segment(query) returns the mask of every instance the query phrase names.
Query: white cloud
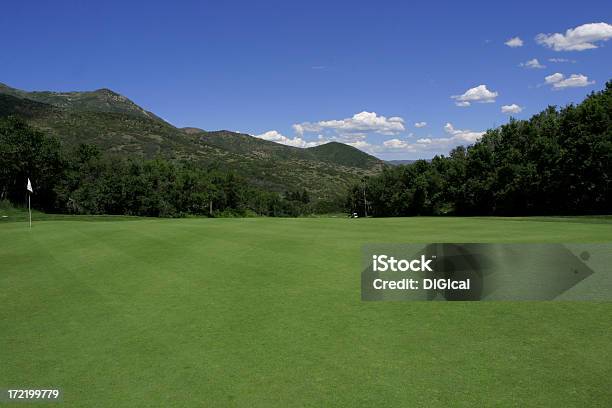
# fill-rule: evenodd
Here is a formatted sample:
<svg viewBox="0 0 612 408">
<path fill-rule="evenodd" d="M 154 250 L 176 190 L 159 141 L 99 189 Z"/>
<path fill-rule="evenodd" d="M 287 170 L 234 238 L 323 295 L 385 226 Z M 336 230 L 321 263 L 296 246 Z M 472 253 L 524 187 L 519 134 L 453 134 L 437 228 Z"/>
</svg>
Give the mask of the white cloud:
<svg viewBox="0 0 612 408">
<path fill-rule="evenodd" d="M 519 36 L 511 38 L 503 44 L 507 45 L 509 47 L 514 48 L 523 46 L 523 40 L 518 37 Z"/>
<path fill-rule="evenodd" d="M 516 104 L 512 104 L 510 105 L 504 105 L 501 107 L 501 111 L 502 113 L 511 114 L 515 114 L 520 113 L 523 109 L 524 108 Z"/>
<path fill-rule="evenodd" d="M 299 135 L 303 135 L 305 131 L 301 124 L 294 124 L 292 126 L 295 132 L 299 134 Z"/>
<path fill-rule="evenodd" d="M 537 58 L 532 58 L 534 59 L 529 60 L 524 63 L 521 63 L 520 66 L 523 67 L 533 69 L 541 69 L 546 68 L 546 66 L 541 64 L 538 60 Z"/>
<path fill-rule="evenodd" d="M 549 84 L 555 83 L 561 81 L 564 77 L 564 75 L 560 73 L 556 73 L 545 77 L 545 81 L 548 85 Z"/>
<path fill-rule="evenodd" d="M 271 130 L 253 137 L 296 147 L 305 148 L 316 146 L 334 141 L 349 145 L 371 154 L 381 155 L 408 154 L 417 157 L 438 154 L 445 154 L 451 149 L 459 145 L 473 144 L 485 133 L 468 130 L 456 129 L 448 122 L 444 128 L 446 133 L 445 137 L 438 137 L 428 136 L 414 140 L 412 133 L 407 134 L 399 131 L 400 127 L 394 123 L 399 123 L 404 129 L 404 121 L 400 117 L 398 122 L 393 117 L 387 118 L 372 113 L 367 115 L 358 114 L 349 119 L 330 121 L 312 122 L 304 122 L 293 126 L 297 134 L 293 137 L 288 137 L 275 130 Z M 367 140 L 371 133 L 395 136 L 381 142 L 374 143 Z M 313 132 L 321 130 L 315 139 L 305 138 L 304 134 Z"/>
<path fill-rule="evenodd" d="M 468 130 L 455 129 L 451 123 L 447 123 L 444 127 L 445 132 L 450 136 L 434 138 L 434 137 L 421 138 L 412 143 L 396 138 L 387 140 L 383 142 L 382 146 L 372 149 L 377 152 L 396 153 L 402 152 L 405 153 L 436 152 L 445 153 L 451 149 L 459 145 L 472 144 L 481 138 L 484 132 L 476 132 Z"/>
<path fill-rule="evenodd" d="M 486 103 L 491 103 L 495 102 L 495 98 L 498 96 L 498 92 L 491 91 L 487 89 L 486 85 L 481 85 L 469 89 L 461 95 L 455 95 L 450 97 L 456 100 L 455 105 L 463 107 L 470 106 L 471 102 Z"/>
<path fill-rule="evenodd" d="M 566 78 L 562 73 L 556 73 L 545 77 L 545 83 L 551 85 L 554 89 L 559 90 L 567 88 L 576 87 L 584 87 L 595 83 L 595 81 L 589 81 L 588 77 L 584 75 L 580 74 L 573 74 Z"/>
<path fill-rule="evenodd" d="M 549 62 L 558 63 L 563 63 L 567 62 L 576 63 L 576 60 L 572 60 L 564 58 L 549 58 L 548 60 Z"/>
<path fill-rule="evenodd" d="M 470 130 L 465 130 L 455 129 L 451 123 L 445 123 L 444 130 L 448 133 L 452 135 L 451 140 L 458 141 L 462 141 L 466 142 L 473 143 L 480 139 L 485 132 L 474 132 Z"/>
<path fill-rule="evenodd" d="M 303 148 L 316 146 L 325 143 L 321 140 L 314 142 L 308 142 L 300 137 L 289 138 L 289 137 L 283 135 L 279 132 L 275 130 L 271 130 L 259 135 L 254 135 L 254 137 L 290 146 Z"/>
<path fill-rule="evenodd" d="M 371 132 L 386 135 L 393 135 L 405 131 L 404 119 L 400 117 L 390 117 L 380 116 L 373 112 L 364 111 L 354 115 L 350 118 L 338 120 L 330 120 L 315 122 L 305 122 L 293 125 L 293 127 L 297 134 L 302 135 L 306 132 L 320 132 L 326 130 L 330 130 L 342 134 L 356 132 Z"/>
<path fill-rule="evenodd" d="M 387 140 L 383 142 L 383 146 L 386 148 L 391 149 L 396 149 L 409 150 L 414 151 L 414 147 L 409 143 L 405 141 L 395 138 L 393 139 Z"/>
<path fill-rule="evenodd" d="M 598 48 L 597 42 L 606 41 L 612 38 L 612 25 L 602 22 L 598 23 L 594 23 L 586 24 L 566 30 L 565 34 L 558 33 L 548 34 L 541 33 L 536 36 L 536 42 L 539 44 L 557 51 L 582 51 L 584 50 Z"/>
<path fill-rule="evenodd" d="M 427 126 L 427 122 L 421 121 L 423 122 L 418 122 L 414 123 L 414 126 L 417 128 L 421 128 Z"/>
</svg>

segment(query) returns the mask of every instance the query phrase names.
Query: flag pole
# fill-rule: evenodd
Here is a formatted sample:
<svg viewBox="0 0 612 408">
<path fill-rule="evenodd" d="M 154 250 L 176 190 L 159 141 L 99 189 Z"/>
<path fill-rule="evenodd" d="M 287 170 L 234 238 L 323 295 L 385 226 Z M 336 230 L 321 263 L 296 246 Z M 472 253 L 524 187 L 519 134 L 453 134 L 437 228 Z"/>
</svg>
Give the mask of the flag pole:
<svg viewBox="0 0 612 408">
<path fill-rule="evenodd" d="M 28 177 L 27 182 L 26 189 L 28 192 L 28 200 L 29 220 L 29 227 L 31 230 L 32 224 L 31 205 L 31 195 L 33 192 L 33 190 L 30 179 Z"/>
</svg>

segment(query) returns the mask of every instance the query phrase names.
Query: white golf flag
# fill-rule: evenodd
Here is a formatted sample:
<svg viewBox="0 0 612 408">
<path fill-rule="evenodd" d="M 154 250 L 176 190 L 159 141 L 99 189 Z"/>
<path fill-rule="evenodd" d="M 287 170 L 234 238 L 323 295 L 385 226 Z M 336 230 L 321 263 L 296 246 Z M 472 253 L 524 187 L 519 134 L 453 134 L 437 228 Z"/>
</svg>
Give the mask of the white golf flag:
<svg viewBox="0 0 612 408">
<path fill-rule="evenodd" d="M 29 178 L 28 177 L 27 184 L 27 188 L 26 186 L 27 190 L 31 193 L 33 193 L 33 190 L 31 182 Z"/>
</svg>

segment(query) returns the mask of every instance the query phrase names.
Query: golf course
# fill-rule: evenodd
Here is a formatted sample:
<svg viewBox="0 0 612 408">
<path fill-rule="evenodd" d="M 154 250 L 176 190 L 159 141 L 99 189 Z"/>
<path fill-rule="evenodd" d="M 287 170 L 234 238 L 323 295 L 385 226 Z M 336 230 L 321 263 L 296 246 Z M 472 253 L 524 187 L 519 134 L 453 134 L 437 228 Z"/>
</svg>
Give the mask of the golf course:
<svg viewBox="0 0 612 408">
<path fill-rule="evenodd" d="M 612 302 L 364 302 L 360 300 L 361 246 L 367 243 L 450 242 L 612 242 L 612 219 L 603 217 L 547 218 L 482 218 L 424 217 L 367 219 L 327 218 L 192 218 L 174 219 L 68 216 L 34 222 L 31 230 L 25 221 L 0 220 L 0 387 L 61 388 L 65 407 L 293 406 L 373 407 L 378 406 L 539 406 L 612 407 Z"/>
</svg>

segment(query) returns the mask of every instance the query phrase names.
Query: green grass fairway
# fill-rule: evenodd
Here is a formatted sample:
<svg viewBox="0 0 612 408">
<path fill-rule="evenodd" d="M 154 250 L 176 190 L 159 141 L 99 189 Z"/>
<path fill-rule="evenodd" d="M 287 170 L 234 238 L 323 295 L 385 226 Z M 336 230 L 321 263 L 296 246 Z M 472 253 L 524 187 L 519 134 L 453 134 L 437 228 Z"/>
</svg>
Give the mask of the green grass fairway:
<svg viewBox="0 0 612 408">
<path fill-rule="evenodd" d="M 73 220 L 36 221 L 31 232 L 23 222 L 0 222 L 0 387 L 61 387 L 65 393 L 63 407 L 301 406 L 328 407 L 438 406 L 442 407 L 525 406 L 612 407 L 612 303 L 580 302 L 369 302 L 360 302 L 361 244 L 373 242 L 612 242 L 612 220 L 603 218 L 537 218 L 533 219 L 465 218 L 346 219 L 342 218 L 285 219 L 153 219 L 93 221 Z"/>
</svg>

